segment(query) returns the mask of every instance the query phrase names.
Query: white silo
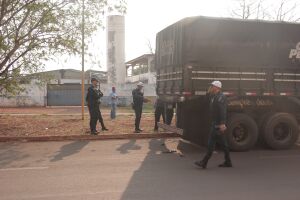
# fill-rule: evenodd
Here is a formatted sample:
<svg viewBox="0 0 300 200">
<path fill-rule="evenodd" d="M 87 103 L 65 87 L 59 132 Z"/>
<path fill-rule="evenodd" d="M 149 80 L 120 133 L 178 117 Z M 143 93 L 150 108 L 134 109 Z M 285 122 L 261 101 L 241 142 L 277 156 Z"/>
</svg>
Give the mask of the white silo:
<svg viewBox="0 0 300 200">
<path fill-rule="evenodd" d="M 112 85 L 121 84 L 125 83 L 126 72 L 125 61 L 125 17 L 120 15 L 112 15 L 107 17 L 107 60 L 108 80 L 108 84 Z"/>
</svg>

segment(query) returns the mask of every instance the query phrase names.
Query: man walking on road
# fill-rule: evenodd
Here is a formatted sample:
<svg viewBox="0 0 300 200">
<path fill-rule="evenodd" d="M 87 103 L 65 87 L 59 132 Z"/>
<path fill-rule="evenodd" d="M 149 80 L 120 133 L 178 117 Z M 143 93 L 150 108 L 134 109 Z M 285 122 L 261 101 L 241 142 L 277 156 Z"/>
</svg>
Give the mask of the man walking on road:
<svg viewBox="0 0 300 200">
<path fill-rule="evenodd" d="M 132 91 L 133 100 L 133 104 L 132 106 L 135 112 L 135 133 L 139 133 L 143 130 L 141 129 L 140 128 L 140 123 L 142 112 L 143 105 L 144 99 L 143 87 L 143 83 L 141 82 L 140 81 L 137 85 L 137 88 Z"/>
<path fill-rule="evenodd" d="M 88 92 L 86 98 L 87 103 L 90 115 L 90 127 L 91 133 L 92 135 L 96 135 L 99 133 L 96 129 L 96 126 L 98 119 L 102 127 L 102 131 L 106 131 L 108 130 L 105 126 L 103 120 L 100 110 L 99 105 L 100 107 L 100 98 L 103 97 L 103 93 L 97 87 L 98 81 L 96 78 L 92 78 L 91 81 L 92 85 L 88 88 Z"/>
<path fill-rule="evenodd" d="M 225 124 L 226 124 L 227 107 L 227 100 L 225 95 L 221 92 L 222 84 L 220 81 L 212 81 L 210 89 L 209 87 L 208 93 L 210 97 L 210 112 L 212 124 L 208 142 L 208 147 L 207 152 L 204 158 L 200 161 L 196 161 L 195 164 L 196 165 L 205 169 L 207 166 L 208 161 L 211 157 L 213 153 L 216 143 L 218 142 L 222 148 L 224 152 L 225 156 L 225 161 L 224 163 L 219 165 L 219 167 L 232 167 L 231 159 L 230 158 L 229 147 L 226 138 L 225 132 L 227 128 Z"/>
</svg>

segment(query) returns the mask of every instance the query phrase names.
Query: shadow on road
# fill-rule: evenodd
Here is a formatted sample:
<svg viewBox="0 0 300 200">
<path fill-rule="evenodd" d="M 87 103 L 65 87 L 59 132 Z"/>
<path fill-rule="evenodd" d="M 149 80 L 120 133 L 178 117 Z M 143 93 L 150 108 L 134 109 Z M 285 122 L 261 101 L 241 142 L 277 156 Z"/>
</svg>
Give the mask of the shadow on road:
<svg viewBox="0 0 300 200">
<path fill-rule="evenodd" d="M 167 179 L 169 176 L 167 174 L 173 173 L 178 166 L 178 159 L 185 159 L 180 157 L 175 153 L 171 153 L 173 149 L 169 149 L 167 144 L 167 140 L 163 139 L 151 139 L 149 142 L 149 150 L 147 154 L 140 167 L 136 170 L 131 178 L 127 187 L 120 199 L 123 200 L 157 199 L 161 199 L 167 192 L 171 192 L 164 186 L 166 182 L 175 183 L 174 180 Z M 181 148 L 183 152 L 185 144 L 181 144 Z M 174 186 L 170 185 L 170 189 Z"/>
<path fill-rule="evenodd" d="M 17 144 L 9 143 L 0 143 L 0 168 L 1 168 L 5 167 L 14 162 L 20 160 L 22 160 L 31 156 L 21 151 L 17 150 L 18 146 Z"/>
<path fill-rule="evenodd" d="M 80 150 L 84 148 L 89 142 L 90 141 L 77 141 L 70 143 L 63 146 L 61 148 L 57 153 L 50 161 L 53 162 L 59 161 L 64 159 L 64 158 L 75 154 L 80 152 Z"/>
<path fill-rule="evenodd" d="M 133 139 L 129 141 L 130 142 L 125 143 L 118 148 L 117 151 L 118 151 L 122 154 L 126 154 L 129 153 L 130 150 L 140 150 L 141 148 L 142 147 L 136 144 L 136 139 Z"/>
</svg>

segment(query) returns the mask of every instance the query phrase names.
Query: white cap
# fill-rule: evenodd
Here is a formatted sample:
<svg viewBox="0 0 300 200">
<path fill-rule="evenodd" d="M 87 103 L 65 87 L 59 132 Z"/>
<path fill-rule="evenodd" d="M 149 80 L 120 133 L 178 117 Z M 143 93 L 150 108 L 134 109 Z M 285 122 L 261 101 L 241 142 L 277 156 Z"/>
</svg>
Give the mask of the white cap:
<svg viewBox="0 0 300 200">
<path fill-rule="evenodd" d="M 210 84 L 221 89 L 222 87 L 222 83 L 219 81 L 214 81 Z"/>
<path fill-rule="evenodd" d="M 142 86 L 143 87 L 144 86 L 143 82 L 140 82 L 136 85 L 138 86 Z"/>
</svg>

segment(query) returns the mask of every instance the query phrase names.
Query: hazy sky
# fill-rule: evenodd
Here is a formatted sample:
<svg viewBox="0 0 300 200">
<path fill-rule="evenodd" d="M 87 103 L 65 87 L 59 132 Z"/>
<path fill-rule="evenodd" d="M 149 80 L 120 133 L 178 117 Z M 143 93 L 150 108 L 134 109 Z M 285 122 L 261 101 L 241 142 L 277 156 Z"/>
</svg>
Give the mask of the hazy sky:
<svg viewBox="0 0 300 200">
<path fill-rule="evenodd" d="M 153 45 L 155 44 L 155 39 L 156 33 L 168 26 L 183 18 L 191 16 L 203 15 L 208 16 L 225 16 L 228 12 L 228 4 L 229 0 L 128 0 L 128 13 L 126 17 L 126 56 L 127 60 L 133 58 L 142 54 L 148 51 L 147 40 L 150 40 Z"/>
<path fill-rule="evenodd" d="M 125 53 L 126 55 L 125 60 L 127 61 L 141 55 L 150 52 L 147 44 L 149 39 L 154 49 L 156 33 L 158 32 L 167 26 L 181 19 L 186 17 L 199 15 L 212 16 L 228 16 L 228 3 L 232 0 L 128 0 L 127 13 L 125 17 Z M 106 70 L 106 33 L 104 29 L 103 31 L 98 31 L 98 32 L 89 45 L 94 52 L 93 60 L 101 61 L 101 68 L 88 62 L 85 63 L 86 69 L 91 68 L 97 70 Z M 46 70 L 65 68 L 81 69 L 81 60 L 80 56 L 71 58 L 62 56 L 55 59 L 57 61 L 46 63 Z M 91 58 L 87 58 L 88 61 Z"/>
<path fill-rule="evenodd" d="M 156 33 L 179 20 L 186 17 L 202 15 L 203 16 L 230 17 L 230 10 L 232 9 L 234 0 L 127 0 L 128 4 L 127 11 L 125 18 L 125 46 L 126 61 L 130 60 L 141 55 L 150 52 L 147 43 L 149 39 L 154 49 Z M 98 32 L 89 45 L 90 49 L 93 49 L 93 60 L 101 63 L 101 68 L 86 61 L 86 69 L 102 70 L 106 70 L 106 30 L 98 31 Z M 77 58 L 62 57 L 56 58 L 57 62 L 51 62 L 47 63 L 46 70 L 65 68 L 81 69 L 81 59 L 79 55 Z M 270 0 L 270 6 L 281 1 L 282 0 Z M 91 58 L 87 58 L 88 61 Z"/>
</svg>

